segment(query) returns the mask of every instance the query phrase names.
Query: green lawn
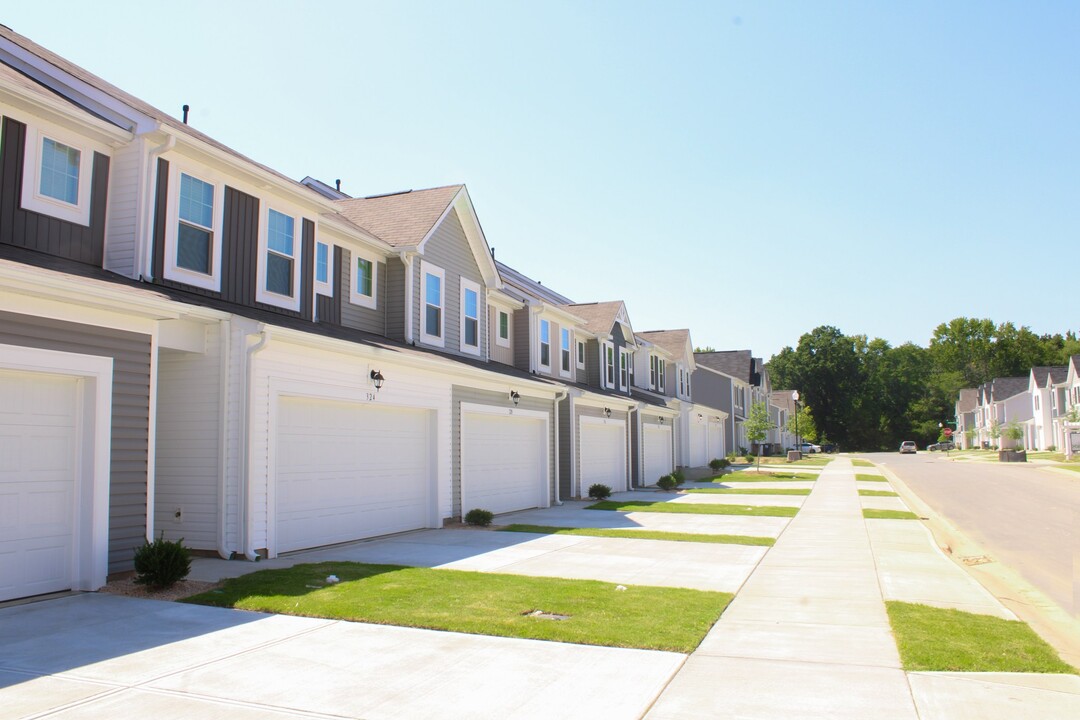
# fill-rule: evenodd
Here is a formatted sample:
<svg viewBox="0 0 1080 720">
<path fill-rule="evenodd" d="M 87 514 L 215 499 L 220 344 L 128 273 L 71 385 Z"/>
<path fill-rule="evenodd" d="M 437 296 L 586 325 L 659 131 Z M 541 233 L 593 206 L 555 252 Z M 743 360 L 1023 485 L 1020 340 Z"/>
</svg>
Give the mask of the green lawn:
<svg viewBox="0 0 1080 720">
<path fill-rule="evenodd" d="M 681 542 L 693 542 L 758 546 L 772 546 L 775 542 L 775 538 L 767 537 L 715 534 L 682 533 L 636 529 L 592 528 L 573 528 L 520 524 L 513 524 L 498 529 L 501 531 L 545 534 L 646 539 Z"/>
<path fill-rule="evenodd" d="M 914 513 L 906 511 L 871 509 L 863 509 L 863 516 L 867 519 L 892 519 L 917 520 L 918 516 Z"/>
<path fill-rule="evenodd" d="M 899 497 L 896 492 L 880 490 L 871 490 L 859 489 L 857 493 L 861 496 L 882 497 Z"/>
<path fill-rule="evenodd" d="M 1076 472 L 1080 472 L 1080 464 L 1069 464 L 1065 463 L 1067 464 L 1062 464 L 1052 467 L 1056 467 Z"/>
<path fill-rule="evenodd" d="M 687 493 L 722 494 L 767 495 L 810 495 L 811 489 L 783 488 L 691 488 L 686 490 Z"/>
<path fill-rule="evenodd" d="M 858 481 L 887 482 L 887 480 L 884 476 L 873 474 L 859 473 L 855 475 L 855 479 Z"/>
<path fill-rule="evenodd" d="M 359 563 L 329 562 L 256 572 L 226 581 L 222 588 L 189 598 L 185 602 L 249 610 L 498 636 L 528 638 L 606 646 L 692 652 L 732 599 L 732 594 L 687 589 L 632 586 L 618 592 L 614 583 Z M 563 621 L 529 615 L 536 610 L 568 617 Z M 326 585 L 325 578 L 333 573 L 341 580 L 338 584 Z"/>
<path fill-rule="evenodd" d="M 945 609 L 919 604 L 889 601 L 886 606 L 905 671 L 1076 673 L 1075 669 L 1061 661 L 1056 652 L 1024 623 L 950 609 Z"/>
<path fill-rule="evenodd" d="M 818 477 L 816 473 L 782 472 L 759 472 L 739 471 L 705 480 L 709 482 L 757 482 L 816 481 Z"/>
<path fill-rule="evenodd" d="M 867 460 L 859 458 L 851 459 L 853 466 L 858 467 L 874 467 L 873 463 Z"/>
<path fill-rule="evenodd" d="M 604 501 L 590 505 L 585 509 L 630 512 L 655 512 L 679 514 L 695 514 L 792 517 L 797 514 L 798 508 L 792 507 L 709 504 L 703 503 L 680 503 L 633 501 Z"/>
<path fill-rule="evenodd" d="M 775 456 L 765 457 L 761 458 L 761 465 L 767 465 L 803 466 L 812 467 L 821 467 L 831 462 L 834 458 L 833 456 L 803 455 L 802 459 L 793 463 L 789 463 L 785 457 Z"/>
</svg>

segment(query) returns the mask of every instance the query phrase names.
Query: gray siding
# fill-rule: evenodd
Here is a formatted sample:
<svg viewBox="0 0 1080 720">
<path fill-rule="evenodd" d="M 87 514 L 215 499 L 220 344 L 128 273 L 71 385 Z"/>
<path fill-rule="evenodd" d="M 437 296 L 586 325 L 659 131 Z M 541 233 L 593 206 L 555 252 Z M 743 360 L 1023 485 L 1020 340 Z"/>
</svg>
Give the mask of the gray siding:
<svg viewBox="0 0 1080 720">
<path fill-rule="evenodd" d="M 335 246 L 333 259 L 335 271 L 332 280 L 332 296 L 328 297 L 321 294 L 316 294 L 315 309 L 315 321 L 335 325 L 341 325 L 342 293 L 346 289 L 342 282 L 341 271 L 343 260 L 343 249 Z"/>
<path fill-rule="evenodd" d="M 572 423 L 567 426 L 561 426 L 562 435 L 561 442 L 570 442 L 569 434 L 573 435 L 574 458 L 572 458 L 575 480 L 580 481 L 581 471 L 580 417 L 593 417 L 600 418 L 605 417 L 602 408 L 580 405 L 576 405 L 574 409 L 574 418 Z M 627 433 L 632 435 L 627 412 L 612 409 L 610 419 L 627 421 Z M 626 452 L 625 461 L 629 479 L 631 466 L 630 441 L 629 436 L 625 444 Z M 583 492 L 587 493 L 588 488 L 584 488 Z M 570 497 L 569 492 L 563 497 Z"/>
<path fill-rule="evenodd" d="M 405 265 L 397 258 L 388 258 L 386 262 L 386 334 L 389 338 L 400 341 L 405 341 L 405 319 L 406 283 Z M 341 291 L 344 292 L 348 289 L 346 285 Z M 418 325 L 415 330 L 419 330 Z"/>
<path fill-rule="evenodd" d="M 526 372 L 530 371 L 530 356 L 532 339 L 529 335 L 529 315 L 530 311 L 528 307 L 513 312 L 512 327 L 514 366 Z"/>
<path fill-rule="evenodd" d="M 725 447 L 730 451 L 737 448 L 734 435 L 731 389 L 732 385 L 730 378 L 704 369 L 697 369 L 692 373 L 691 380 L 693 397 L 693 401 L 728 413 L 728 417 L 724 422 Z"/>
<path fill-rule="evenodd" d="M 351 251 L 342 248 L 339 269 L 341 280 L 341 325 L 375 334 L 387 335 L 387 318 L 386 313 L 388 292 L 386 286 L 387 271 L 385 263 L 375 263 L 376 283 L 376 309 L 354 305 L 350 300 L 354 264 Z"/>
<path fill-rule="evenodd" d="M 585 381 L 587 385 L 599 388 L 601 385 L 601 372 L 599 342 L 594 339 L 586 340 L 586 362 Z"/>
<path fill-rule="evenodd" d="M 570 414 L 571 401 L 569 397 L 562 400 L 558 405 L 559 427 L 559 475 L 560 497 L 567 498 L 572 497 L 571 472 L 573 457 L 571 442 L 571 436 L 574 432 Z"/>
<path fill-rule="evenodd" d="M 461 504 L 461 402 L 508 408 L 515 408 L 507 393 L 481 390 L 464 386 L 454 385 L 452 389 L 452 511 L 454 517 L 460 519 L 463 511 Z M 554 501 L 556 459 L 555 454 L 555 427 L 552 401 L 523 395 L 517 405 L 518 409 L 546 412 L 549 418 L 549 500 Z"/>
<path fill-rule="evenodd" d="M 92 162 L 89 227 L 22 209 L 21 201 L 26 133 L 26 125 L 5 116 L 0 143 L 0 242 L 99 267 L 103 266 L 106 217 L 110 161 L 108 157 L 94 152 Z"/>
<path fill-rule="evenodd" d="M 511 366 L 515 365 L 515 338 L 514 333 L 515 327 L 513 311 L 504 311 L 508 314 L 509 330 L 509 347 L 499 345 L 497 341 L 499 329 L 499 308 L 489 304 L 488 309 L 488 316 L 489 338 L 488 351 L 491 361 Z"/>
<path fill-rule="evenodd" d="M 630 451 L 633 461 L 630 466 L 631 487 L 638 487 L 643 485 L 641 478 L 643 474 L 643 449 L 642 436 L 643 430 L 639 431 L 639 425 L 643 422 L 639 412 L 634 415 L 632 422 L 631 433 Z"/>
<path fill-rule="evenodd" d="M 146 530 L 147 467 L 148 457 L 151 340 L 147 335 L 29 316 L 0 312 L 0 343 L 113 358 L 112 425 L 109 512 L 109 573 L 132 570 L 133 549 L 144 542 Z"/>
<path fill-rule="evenodd" d="M 442 350 L 448 353 L 476 357 L 470 353 L 463 353 L 460 346 L 461 314 L 461 276 L 479 284 L 481 289 L 479 301 L 481 309 L 484 304 L 484 284 L 483 279 L 456 212 L 451 211 L 429 239 L 424 249 L 423 260 L 445 271 L 444 292 L 443 325 L 445 344 Z M 424 312 L 422 293 L 423 279 L 421 268 L 422 263 L 419 258 L 414 262 L 413 315 L 416 341 L 420 342 Z M 486 357 L 484 351 L 487 341 L 487 320 L 485 312 L 480 312 L 478 320 L 481 357 Z"/>
</svg>

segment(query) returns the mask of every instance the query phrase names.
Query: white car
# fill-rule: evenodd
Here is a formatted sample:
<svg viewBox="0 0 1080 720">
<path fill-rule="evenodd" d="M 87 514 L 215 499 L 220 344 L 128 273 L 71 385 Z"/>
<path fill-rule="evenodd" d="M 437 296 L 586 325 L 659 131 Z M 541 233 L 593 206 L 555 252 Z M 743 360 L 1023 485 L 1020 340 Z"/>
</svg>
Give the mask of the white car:
<svg viewBox="0 0 1080 720">
<path fill-rule="evenodd" d="M 917 447 L 915 441 L 903 441 L 898 451 L 902 454 L 913 454 L 917 453 Z"/>
<path fill-rule="evenodd" d="M 807 442 L 802 442 L 798 447 L 801 452 L 809 454 L 821 452 L 821 447 L 817 445 Z"/>
</svg>

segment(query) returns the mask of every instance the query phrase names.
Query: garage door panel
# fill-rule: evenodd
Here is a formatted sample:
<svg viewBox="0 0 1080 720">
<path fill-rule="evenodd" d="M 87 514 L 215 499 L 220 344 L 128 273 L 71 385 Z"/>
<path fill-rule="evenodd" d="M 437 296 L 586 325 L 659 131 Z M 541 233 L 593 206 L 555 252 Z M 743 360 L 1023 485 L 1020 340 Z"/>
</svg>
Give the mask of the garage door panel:
<svg viewBox="0 0 1080 720">
<path fill-rule="evenodd" d="M 707 441 L 707 428 L 704 422 L 692 421 L 690 428 L 690 465 L 693 467 L 699 467 L 704 465 L 708 462 L 706 445 Z"/>
<path fill-rule="evenodd" d="M 462 513 L 475 508 L 483 508 L 499 514 L 542 506 L 548 482 L 547 456 L 548 450 L 546 423 L 543 418 L 472 413 L 464 413 L 462 427 Z"/>
<path fill-rule="evenodd" d="M 587 494 L 589 486 L 596 483 L 607 484 L 614 492 L 626 491 L 625 463 L 626 459 L 625 434 L 624 425 L 581 422 L 580 431 L 580 446 L 579 450 L 581 479 L 580 483 L 582 496 Z"/>
<path fill-rule="evenodd" d="M 643 484 L 648 485 L 655 484 L 658 478 L 671 472 L 673 468 L 672 451 L 672 431 L 670 427 L 659 426 L 646 424 L 643 428 L 644 442 L 644 471 Z"/>
<path fill-rule="evenodd" d="M 430 411 L 285 397 L 281 402 L 276 461 L 277 550 L 281 552 L 336 543 L 425 527 L 429 520 L 432 492 Z"/>
</svg>

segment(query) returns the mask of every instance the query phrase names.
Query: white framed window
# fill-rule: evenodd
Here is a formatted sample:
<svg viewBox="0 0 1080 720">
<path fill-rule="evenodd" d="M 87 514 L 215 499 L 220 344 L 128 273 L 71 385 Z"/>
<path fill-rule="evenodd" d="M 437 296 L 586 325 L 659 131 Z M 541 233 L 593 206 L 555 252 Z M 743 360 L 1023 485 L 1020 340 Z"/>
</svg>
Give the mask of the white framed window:
<svg viewBox="0 0 1080 720">
<path fill-rule="evenodd" d="M 678 386 L 678 395 L 683 397 L 685 388 L 683 370 L 681 366 L 677 366 Z"/>
<path fill-rule="evenodd" d="M 316 240 L 315 249 L 314 288 L 316 292 L 328 296 L 333 296 L 334 254 L 334 247 L 327 243 Z"/>
<path fill-rule="evenodd" d="M 221 285 L 222 229 L 224 198 L 224 183 L 208 173 L 191 171 L 172 159 L 169 174 L 164 259 L 164 274 L 167 279 L 218 292 Z"/>
<path fill-rule="evenodd" d="M 620 374 L 620 385 L 621 389 L 625 390 L 629 389 L 630 370 L 629 353 L 627 350 L 620 348 L 619 352 Z"/>
<path fill-rule="evenodd" d="M 657 358 L 658 378 L 658 391 L 662 393 L 665 392 L 665 374 L 666 370 L 665 366 L 665 362 L 663 358 Z"/>
<path fill-rule="evenodd" d="M 686 398 L 692 398 L 691 383 L 691 374 L 689 370 L 687 370 L 685 375 L 686 389 Z"/>
<path fill-rule="evenodd" d="M 497 320 L 498 324 L 496 338 L 496 344 L 503 347 L 510 347 L 510 313 L 504 310 L 497 310 Z"/>
<path fill-rule="evenodd" d="M 459 280 L 461 284 L 461 315 L 460 344 L 462 352 L 480 355 L 480 285 L 463 277 Z"/>
<path fill-rule="evenodd" d="M 300 309 L 300 258 L 302 218 L 270 206 L 267 202 L 260 225 L 258 283 L 256 290 L 256 301 L 296 311 Z"/>
<path fill-rule="evenodd" d="M 373 309 L 377 307 L 378 277 L 378 269 L 379 261 L 377 256 L 359 252 L 354 249 L 351 255 L 349 300 L 352 304 Z"/>
<path fill-rule="evenodd" d="M 604 376 L 606 388 L 615 388 L 615 357 L 614 346 L 609 343 L 603 343 L 605 375 Z"/>
<path fill-rule="evenodd" d="M 654 355 L 650 355 L 650 389 L 655 390 L 659 388 L 658 376 L 659 358 Z"/>
<path fill-rule="evenodd" d="M 92 163 L 94 151 L 89 141 L 50 126 L 38 127 L 27 123 L 24 158 L 21 205 L 24 209 L 48 215 L 66 221 L 85 226 L 90 225 L 90 205 L 92 174 Z"/>
<path fill-rule="evenodd" d="M 577 351 L 577 357 L 576 364 L 579 369 L 585 369 L 585 345 L 584 341 L 576 341 Z"/>
<path fill-rule="evenodd" d="M 551 365 L 550 324 L 548 320 L 541 319 L 539 326 L 539 344 L 540 354 L 539 363 L 541 367 L 550 370 Z"/>
<path fill-rule="evenodd" d="M 422 285 L 421 289 L 422 297 L 421 341 L 433 345 L 445 347 L 444 323 L 445 295 L 445 270 L 422 260 L 421 265 Z"/>
<path fill-rule="evenodd" d="M 560 367 L 561 373 L 565 376 L 569 376 L 571 369 L 571 345 L 570 330 L 566 328 L 560 328 Z"/>
</svg>

